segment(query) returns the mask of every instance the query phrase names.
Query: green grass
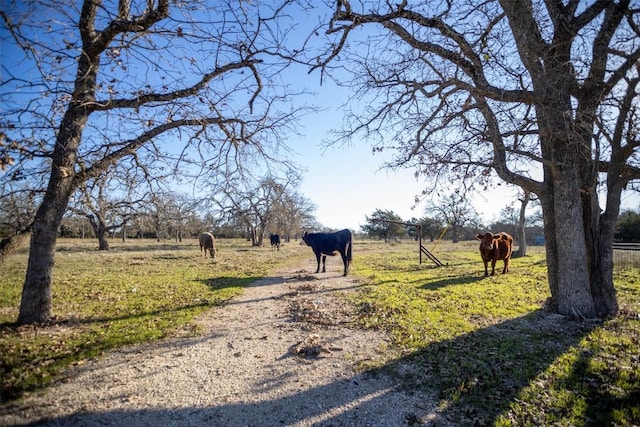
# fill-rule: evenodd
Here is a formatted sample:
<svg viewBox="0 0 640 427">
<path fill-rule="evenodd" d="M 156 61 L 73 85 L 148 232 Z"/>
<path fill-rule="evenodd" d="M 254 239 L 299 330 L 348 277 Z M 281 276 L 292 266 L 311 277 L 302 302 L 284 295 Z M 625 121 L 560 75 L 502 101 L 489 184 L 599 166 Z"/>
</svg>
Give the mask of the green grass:
<svg viewBox="0 0 640 427">
<path fill-rule="evenodd" d="M 368 286 L 353 297 L 353 302 L 360 307 L 360 323 L 365 327 L 380 328 L 389 332 L 398 351 L 397 359 L 382 366 L 367 366 L 371 372 L 384 371 L 403 376 L 404 385 L 431 393 L 439 399 L 442 416 L 458 424 L 501 425 L 638 425 L 640 421 L 640 275 L 638 268 L 616 271 L 615 280 L 623 313 L 617 318 L 601 323 L 578 323 L 544 311 L 544 303 L 549 296 L 543 248 L 530 248 L 529 256 L 513 260 L 509 274 L 485 278 L 475 242 L 439 245 L 434 254 L 447 266 L 438 268 L 428 261 L 420 265 L 414 243 L 388 245 L 368 243 L 360 246 L 353 271 Z"/>
<path fill-rule="evenodd" d="M 440 416 L 456 425 L 640 425 L 640 268 L 616 269 L 615 282 L 622 313 L 614 319 L 597 323 L 574 322 L 543 310 L 549 294 L 543 249 L 529 248 L 529 256 L 513 260 L 510 273 L 485 278 L 476 242 L 442 243 L 433 252 L 446 266 L 437 268 L 428 260 L 419 265 L 416 242 L 390 243 L 356 240 L 352 276 L 362 284 L 349 298 L 358 310 L 361 326 L 387 331 L 392 338 L 392 359 L 381 365 L 363 364 L 361 368 L 374 374 L 387 372 L 400 378 L 407 389 L 421 389 L 438 399 Z M 27 259 L 25 250 L 11 257 L 0 273 L 0 370 L 3 402 L 17 397 L 24 392 L 41 388 L 59 376 L 63 369 L 114 348 L 179 334 L 195 334 L 193 317 L 239 293 L 245 285 L 286 263 L 309 262 L 309 271 L 316 267 L 310 250 L 293 242 L 275 253 L 266 248 L 251 248 L 247 241 L 219 241 L 220 255 L 215 261 L 202 259 L 195 241 L 176 244 L 131 241 L 125 244 L 113 241 L 111 252 L 97 252 L 95 241 L 61 241 L 57 254 L 53 288 L 55 322 L 47 326 L 14 326 Z"/>
<path fill-rule="evenodd" d="M 200 313 L 227 300 L 241 292 L 244 286 L 261 277 L 268 275 L 271 270 L 300 256 L 301 252 L 296 242 L 284 246 L 278 253 L 266 248 L 252 248 L 249 243 L 241 240 L 221 240 L 217 242 L 219 253 L 215 260 L 201 258 L 196 240 L 162 244 L 151 241 L 130 240 L 126 243 L 112 242 L 110 251 L 96 251 L 97 240 L 62 240 L 58 244 L 52 291 L 54 319 L 51 325 L 15 326 L 27 259 L 27 250 L 23 249 L 9 258 L 0 272 L 0 346 L 1 402 L 16 398 L 26 391 L 35 390 L 51 382 L 64 368 L 118 347 L 162 338 L 172 334 L 194 334 L 193 320 Z"/>
</svg>

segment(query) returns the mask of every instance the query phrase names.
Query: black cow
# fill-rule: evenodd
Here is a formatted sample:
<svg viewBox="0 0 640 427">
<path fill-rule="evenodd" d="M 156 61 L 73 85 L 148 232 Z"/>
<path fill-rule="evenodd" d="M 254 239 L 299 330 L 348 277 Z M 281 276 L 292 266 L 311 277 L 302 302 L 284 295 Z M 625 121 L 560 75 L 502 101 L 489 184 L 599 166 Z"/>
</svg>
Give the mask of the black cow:
<svg viewBox="0 0 640 427">
<path fill-rule="evenodd" d="M 277 249 L 279 252 L 281 242 L 280 240 L 280 236 L 277 234 L 271 234 L 270 236 L 270 240 L 271 248 L 273 249 Z"/>
<path fill-rule="evenodd" d="M 344 265 L 344 276 L 346 276 L 352 260 L 352 235 L 348 228 L 340 231 L 332 233 L 305 233 L 303 237 L 303 241 L 312 248 L 317 260 L 317 267 L 316 274 L 320 269 L 320 259 L 322 255 L 323 273 L 327 270 L 325 264 L 327 255 L 333 256 L 340 252 Z"/>
</svg>

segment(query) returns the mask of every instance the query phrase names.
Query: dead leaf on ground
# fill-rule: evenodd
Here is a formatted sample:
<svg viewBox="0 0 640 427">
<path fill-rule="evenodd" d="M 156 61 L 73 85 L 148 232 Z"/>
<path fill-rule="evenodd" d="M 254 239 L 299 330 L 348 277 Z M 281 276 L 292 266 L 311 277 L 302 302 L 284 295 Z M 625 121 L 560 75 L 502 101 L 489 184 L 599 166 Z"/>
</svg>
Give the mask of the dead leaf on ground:
<svg viewBox="0 0 640 427">
<path fill-rule="evenodd" d="M 290 348 L 290 353 L 293 355 L 302 357 L 307 358 L 315 358 L 319 357 L 321 353 L 331 353 L 331 350 L 328 349 L 323 345 L 319 343 L 320 339 L 320 335 L 316 334 L 311 334 L 304 340 L 296 344 Z"/>
</svg>

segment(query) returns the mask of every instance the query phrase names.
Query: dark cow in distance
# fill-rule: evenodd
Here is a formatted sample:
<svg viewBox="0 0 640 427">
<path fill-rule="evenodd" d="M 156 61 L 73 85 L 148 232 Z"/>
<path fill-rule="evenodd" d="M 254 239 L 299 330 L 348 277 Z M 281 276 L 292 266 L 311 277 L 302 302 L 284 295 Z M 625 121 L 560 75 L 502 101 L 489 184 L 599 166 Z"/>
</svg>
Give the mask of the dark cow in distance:
<svg viewBox="0 0 640 427">
<path fill-rule="evenodd" d="M 271 248 L 273 249 L 277 249 L 279 252 L 281 242 L 280 240 L 280 236 L 277 234 L 271 234 L 270 236 L 270 240 Z"/>
<path fill-rule="evenodd" d="M 317 268 L 316 273 L 320 272 L 320 259 L 322 256 L 322 263 L 323 267 L 322 272 L 326 272 L 326 256 L 335 256 L 338 252 L 341 255 L 344 266 L 344 276 L 347 275 L 352 259 L 352 235 L 348 228 L 340 231 L 332 233 L 310 233 L 306 232 L 303 236 L 303 241 L 312 248 L 317 260 Z"/>
<path fill-rule="evenodd" d="M 491 261 L 492 270 L 490 275 L 494 277 L 495 271 L 495 265 L 498 260 L 504 260 L 503 274 L 509 272 L 509 266 L 513 248 L 513 237 L 507 233 L 501 232 L 496 234 L 488 233 L 488 232 L 483 235 L 479 234 L 475 236 L 477 240 L 480 240 L 480 253 L 484 264 L 485 272 L 485 276 L 488 276 L 488 262 Z"/>
<path fill-rule="evenodd" d="M 216 255 L 215 240 L 214 236 L 210 233 L 206 232 L 200 234 L 199 238 L 199 242 L 201 253 L 206 258 L 207 250 L 212 258 L 215 258 Z"/>
</svg>

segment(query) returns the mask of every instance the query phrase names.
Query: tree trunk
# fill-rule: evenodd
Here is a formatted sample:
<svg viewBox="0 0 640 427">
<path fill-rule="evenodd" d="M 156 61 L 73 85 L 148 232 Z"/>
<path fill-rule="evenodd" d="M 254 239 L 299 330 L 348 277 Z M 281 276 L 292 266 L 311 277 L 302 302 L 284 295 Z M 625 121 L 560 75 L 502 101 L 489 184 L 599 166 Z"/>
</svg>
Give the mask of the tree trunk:
<svg viewBox="0 0 640 427">
<path fill-rule="evenodd" d="M 57 238 L 57 233 L 62 221 L 73 188 L 71 180 L 67 177 L 60 175 L 59 168 L 54 166 L 47 191 L 42 203 L 35 216 L 32 232 L 26 276 L 23 287 L 18 320 L 18 324 L 28 324 L 42 322 L 48 322 L 52 316 L 52 296 L 51 292 L 52 276 L 55 259 L 55 249 Z"/>
<path fill-rule="evenodd" d="M 23 288 L 19 314 L 17 322 L 23 324 L 49 321 L 52 316 L 52 299 L 51 290 L 57 235 L 70 198 L 77 187 L 75 180 L 76 154 L 81 141 L 82 133 L 89 116 L 88 105 L 92 105 L 95 100 L 96 75 L 100 58 L 86 54 L 79 57 L 75 86 L 69 106 L 60 123 L 51 159 L 51 171 L 45 195 L 34 219 L 26 276 Z"/>
<path fill-rule="evenodd" d="M 525 190 L 523 199 L 521 201 L 521 205 L 519 215 L 519 219 L 517 229 L 517 237 L 519 245 L 517 251 L 513 253 L 513 257 L 522 257 L 526 256 L 527 245 L 526 238 L 526 218 L 525 214 L 526 212 L 526 208 L 530 199 L 530 191 Z"/>
<path fill-rule="evenodd" d="M 453 223 L 451 228 L 452 232 L 452 243 L 458 243 L 458 233 L 459 235 L 458 227 L 457 223 Z"/>
<path fill-rule="evenodd" d="M 101 251 L 108 251 L 109 249 L 108 237 L 108 233 L 106 229 L 102 228 L 98 233 L 99 248 L 97 248 Z"/>
<path fill-rule="evenodd" d="M 108 237 L 108 229 L 106 225 L 100 216 L 89 216 L 88 218 L 94 232 L 94 234 L 98 240 L 99 244 L 99 250 L 109 250 Z"/>
<path fill-rule="evenodd" d="M 555 193 L 552 201 L 549 197 L 541 197 L 545 226 L 545 233 L 549 284 L 551 291 L 551 308 L 558 313 L 581 319 L 609 318 L 617 313 L 618 307 L 612 276 L 613 266 L 612 257 L 613 229 L 610 218 L 603 227 L 600 221 L 598 198 L 595 188 L 590 192 L 580 188 L 579 179 L 575 176 L 565 178 L 563 184 L 555 183 Z M 611 211 L 606 218 L 613 216 Z M 576 173 L 578 168 L 573 168 Z"/>
</svg>

